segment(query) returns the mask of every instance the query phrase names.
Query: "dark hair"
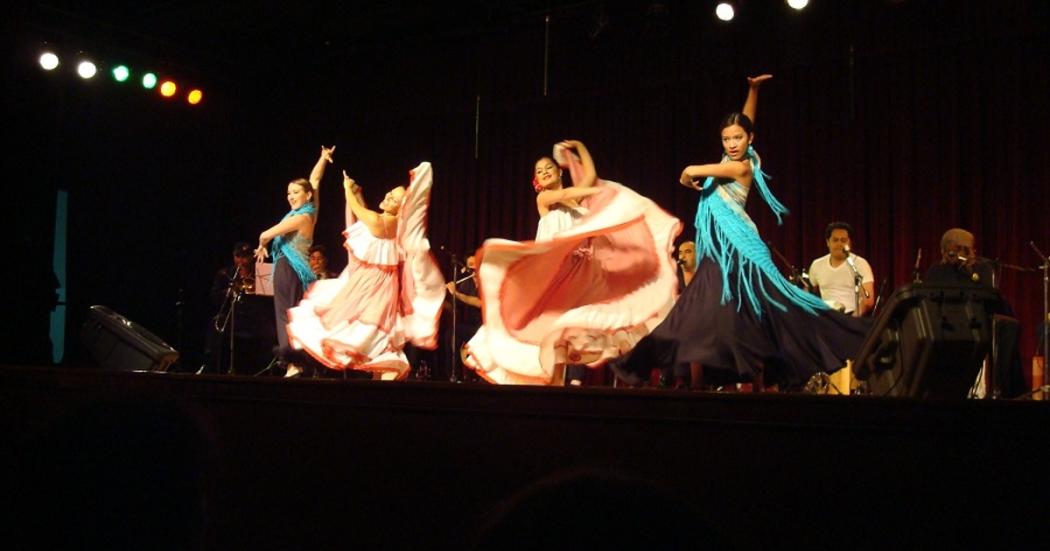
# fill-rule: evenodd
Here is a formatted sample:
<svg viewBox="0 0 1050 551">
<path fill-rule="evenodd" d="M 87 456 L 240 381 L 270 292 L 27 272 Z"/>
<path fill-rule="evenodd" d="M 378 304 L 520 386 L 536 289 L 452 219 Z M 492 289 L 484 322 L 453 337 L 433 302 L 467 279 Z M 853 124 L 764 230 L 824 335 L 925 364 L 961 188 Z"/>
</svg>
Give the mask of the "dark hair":
<svg viewBox="0 0 1050 551">
<path fill-rule="evenodd" d="M 246 242 L 241 241 L 236 243 L 233 248 L 232 254 L 236 257 L 250 257 L 254 256 L 254 251 L 250 245 Z"/>
<path fill-rule="evenodd" d="M 848 223 L 841 221 L 836 221 L 829 224 L 828 225 L 825 230 L 825 240 L 830 239 L 832 232 L 837 229 L 841 229 L 846 231 L 848 238 L 852 239 L 853 229 Z"/>
<path fill-rule="evenodd" d="M 322 244 L 315 244 L 310 246 L 308 250 L 308 254 L 311 254 L 315 252 L 319 252 L 326 258 L 328 257 L 327 248 Z"/>
<path fill-rule="evenodd" d="M 719 127 L 719 131 L 723 130 L 728 127 L 734 125 L 739 125 L 749 134 L 754 134 L 754 125 L 750 118 L 745 114 L 738 112 L 731 112 L 722 121 Z"/>
</svg>

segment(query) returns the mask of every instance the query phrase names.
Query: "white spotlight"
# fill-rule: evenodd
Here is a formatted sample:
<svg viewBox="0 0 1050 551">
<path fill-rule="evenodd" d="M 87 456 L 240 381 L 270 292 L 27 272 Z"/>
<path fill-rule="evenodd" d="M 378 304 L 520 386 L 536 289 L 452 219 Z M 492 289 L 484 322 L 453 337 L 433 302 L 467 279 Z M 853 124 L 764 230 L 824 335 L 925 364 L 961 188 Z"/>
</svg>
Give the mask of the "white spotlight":
<svg viewBox="0 0 1050 551">
<path fill-rule="evenodd" d="M 787 0 L 787 4 L 792 8 L 796 10 L 801 10 L 808 6 L 809 0 Z"/>
<path fill-rule="evenodd" d="M 51 52 L 45 52 L 40 56 L 39 61 L 40 64 L 43 69 L 50 71 L 58 67 L 59 63 L 59 59 L 57 55 Z"/>
<path fill-rule="evenodd" d="M 81 77 L 85 79 L 89 79 L 93 77 L 97 72 L 97 68 L 93 62 L 89 61 L 83 61 L 78 64 L 77 72 Z"/>
<path fill-rule="evenodd" d="M 725 21 L 731 21 L 734 17 L 735 13 L 734 9 L 732 5 L 726 2 L 720 2 L 717 6 L 715 11 L 716 15 L 720 20 Z"/>
</svg>

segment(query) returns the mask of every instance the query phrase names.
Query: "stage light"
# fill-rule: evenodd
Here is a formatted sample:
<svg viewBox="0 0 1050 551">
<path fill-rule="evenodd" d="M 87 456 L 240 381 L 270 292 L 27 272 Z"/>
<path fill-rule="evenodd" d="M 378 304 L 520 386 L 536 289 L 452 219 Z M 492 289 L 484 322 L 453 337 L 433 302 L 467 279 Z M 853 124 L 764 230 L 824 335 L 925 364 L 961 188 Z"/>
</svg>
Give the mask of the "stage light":
<svg viewBox="0 0 1050 551">
<path fill-rule="evenodd" d="M 77 67 L 77 72 L 82 78 L 87 79 L 94 77 L 97 72 L 97 67 L 93 62 L 85 60 L 80 62 Z"/>
<path fill-rule="evenodd" d="M 787 4 L 792 8 L 796 10 L 801 10 L 808 6 L 809 0 L 787 0 Z"/>
<path fill-rule="evenodd" d="M 130 70 L 127 66 L 123 65 L 118 65 L 111 70 L 114 79 L 118 82 L 123 82 L 127 81 L 130 76 Z"/>
<path fill-rule="evenodd" d="M 717 5 L 716 10 L 716 15 L 720 20 L 725 21 L 730 21 L 734 18 L 735 12 L 734 8 L 730 3 L 726 2 L 722 2 Z"/>
<path fill-rule="evenodd" d="M 40 56 L 39 61 L 42 68 L 48 71 L 50 71 L 58 67 L 59 63 L 59 59 L 57 55 L 51 52 L 45 52 Z"/>
<path fill-rule="evenodd" d="M 149 72 L 144 74 L 141 81 L 144 88 L 148 89 L 152 89 L 156 86 L 157 82 L 157 76 L 153 73 Z"/>
<path fill-rule="evenodd" d="M 193 89 L 187 96 L 187 102 L 192 105 L 198 105 L 202 100 L 203 95 L 202 91 L 198 89 Z"/>
<path fill-rule="evenodd" d="M 161 83 L 160 90 L 161 95 L 165 97 L 172 97 L 176 93 L 177 89 L 176 84 L 172 81 L 168 80 Z"/>
</svg>

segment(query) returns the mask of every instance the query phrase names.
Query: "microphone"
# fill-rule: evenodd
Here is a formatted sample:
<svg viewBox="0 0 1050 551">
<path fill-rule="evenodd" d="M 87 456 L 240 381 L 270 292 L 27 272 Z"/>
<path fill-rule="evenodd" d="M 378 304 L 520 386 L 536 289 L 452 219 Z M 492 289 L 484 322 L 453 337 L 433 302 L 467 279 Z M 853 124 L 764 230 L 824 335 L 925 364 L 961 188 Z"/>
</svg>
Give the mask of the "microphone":
<svg viewBox="0 0 1050 551">
<path fill-rule="evenodd" d="M 680 266 L 684 267 L 685 265 L 685 261 L 683 258 L 679 257 L 676 259 L 676 263 Z"/>
<path fill-rule="evenodd" d="M 844 252 L 846 256 L 846 261 L 853 269 L 855 273 L 857 269 L 851 252 L 850 248 L 847 244 L 844 248 Z"/>
<path fill-rule="evenodd" d="M 857 285 L 862 291 L 864 298 L 869 298 L 870 296 L 869 292 L 861 284 L 862 277 L 854 261 L 853 257 L 850 253 L 850 247 L 846 244 L 843 249 L 846 254 L 846 261 L 853 273 Z"/>
<path fill-rule="evenodd" d="M 976 264 L 981 263 L 991 263 L 993 264 L 997 262 L 991 259 L 977 255 L 971 257 L 967 257 L 956 254 L 952 254 L 957 260 L 961 262 L 966 263 L 971 261 Z"/>
</svg>

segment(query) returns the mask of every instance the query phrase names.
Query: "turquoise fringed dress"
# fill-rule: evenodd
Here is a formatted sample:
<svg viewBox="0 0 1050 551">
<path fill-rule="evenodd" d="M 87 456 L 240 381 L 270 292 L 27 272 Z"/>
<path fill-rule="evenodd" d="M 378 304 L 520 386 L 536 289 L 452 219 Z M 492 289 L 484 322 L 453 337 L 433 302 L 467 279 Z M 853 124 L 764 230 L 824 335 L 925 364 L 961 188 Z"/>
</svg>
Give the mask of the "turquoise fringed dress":
<svg viewBox="0 0 1050 551">
<path fill-rule="evenodd" d="M 858 350 L 870 324 L 869 319 L 850 317 L 831 310 L 817 297 L 791 284 L 777 269 L 753 222 L 744 210 L 749 189 L 738 182 L 708 178 L 701 191 L 695 224 L 697 232 L 697 272 L 667 317 L 626 357 L 622 357 L 612 365 L 618 372 L 647 380 L 650 369 L 683 363 L 699 362 L 707 372 L 711 368 L 725 370 L 732 380 L 751 380 L 758 366 L 764 366 L 766 384 L 779 383 L 789 388 L 801 386 L 815 373 L 836 371 Z M 754 175 L 754 186 L 779 219 L 787 210 L 769 191 L 756 154 L 749 148 Z"/>
</svg>

